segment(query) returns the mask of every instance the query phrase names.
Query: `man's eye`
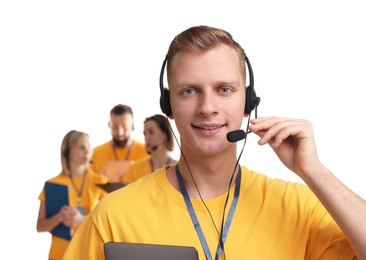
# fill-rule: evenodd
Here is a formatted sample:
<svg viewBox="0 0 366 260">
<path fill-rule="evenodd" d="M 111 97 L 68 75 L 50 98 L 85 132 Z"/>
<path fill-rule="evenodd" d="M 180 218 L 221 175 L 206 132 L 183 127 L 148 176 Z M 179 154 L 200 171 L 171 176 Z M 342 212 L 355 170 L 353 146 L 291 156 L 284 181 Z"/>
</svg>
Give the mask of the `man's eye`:
<svg viewBox="0 0 366 260">
<path fill-rule="evenodd" d="M 227 87 L 222 87 L 222 89 L 221 87 L 219 91 L 223 93 L 227 93 L 231 92 L 231 89 Z"/>
<path fill-rule="evenodd" d="M 187 95 L 191 95 L 197 92 L 193 89 L 185 89 L 183 92 L 183 94 Z"/>
</svg>

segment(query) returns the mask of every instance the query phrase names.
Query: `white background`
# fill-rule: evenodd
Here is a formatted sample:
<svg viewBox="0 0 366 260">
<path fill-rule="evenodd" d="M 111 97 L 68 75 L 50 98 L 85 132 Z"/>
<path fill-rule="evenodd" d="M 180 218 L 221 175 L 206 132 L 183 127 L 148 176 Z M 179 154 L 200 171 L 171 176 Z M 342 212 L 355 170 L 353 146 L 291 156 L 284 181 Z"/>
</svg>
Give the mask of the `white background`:
<svg viewBox="0 0 366 260">
<path fill-rule="evenodd" d="M 90 133 L 92 146 L 110 140 L 108 125 L 109 111 L 117 102 L 132 105 L 135 113 L 135 138 L 143 141 L 142 128 L 145 117 L 161 112 L 158 101 L 160 95 L 158 81 L 162 61 L 172 38 L 186 28 L 196 25 L 210 25 L 228 30 L 247 52 L 254 70 L 256 91 L 262 100 L 258 110 L 259 116 L 274 115 L 308 119 L 313 123 L 319 155 L 324 163 L 344 182 L 362 197 L 366 198 L 364 161 L 365 157 L 365 68 L 366 52 L 365 31 L 366 19 L 363 1 L 321 1 L 317 0 L 299 1 L 272 0 L 252 1 L 66 1 L 8 1 L 0 2 L 0 110 L 1 128 L 0 143 L 2 184 L 0 190 L 2 202 L 0 217 L 2 240 L 1 260 L 7 255 L 12 259 L 47 259 L 50 241 L 49 233 L 37 233 L 36 225 L 39 203 L 37 198 L 45 181 L 60 172 L 60 147 L 63 136 L 72 128 Z M 249 135 L 241 163 L 270 176 L 295 181 L 300 180 L 282 166 L 268 146 L 261 147 L 256 144 L 257 136 Z"/>
</svg>

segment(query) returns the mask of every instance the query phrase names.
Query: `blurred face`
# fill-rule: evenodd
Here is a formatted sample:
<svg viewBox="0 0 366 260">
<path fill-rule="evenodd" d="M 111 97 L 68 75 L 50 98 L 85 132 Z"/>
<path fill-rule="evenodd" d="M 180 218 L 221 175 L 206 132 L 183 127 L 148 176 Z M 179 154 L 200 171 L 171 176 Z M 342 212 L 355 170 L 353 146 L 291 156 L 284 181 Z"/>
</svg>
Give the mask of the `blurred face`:
<svg viewBox="0 0 366 260">
<path fill-rule="evenodd" d="M 131 138 L 131 134 L 133 130 L 133 118 L 131 114 L 127 113 L 120 115 L 111 115 L 110 119 L 110 123 L 109 125 L 111 130 L 111 134 L 113 139 L 114 144 L 120 147 L 125 147 L 130 139 Z"/>
<path fill-rule="evenodd" d="M 226 45 L 222 44 L 214 48 L 201 53 L 181 52 L 176 54 L 171 63 L 171 73 L 169 81 L 170 97 L 170 101 L 172 109 L 172 115 L 180 134 L 182 147 L 192 153 L 197 152 L 203 155 L 207 155 L 222 152 L 229 144 L 226 138 L 226 134 L 230 131 L 240 129 L 244 115 L 245 95 L 245 85 L 241 63 L 245 61 L 240 61 L 234 50 Z"/>
<path fill-rule="evenodd" d="M 147 150 L 149 154 L 153 152 L 154 150 L 161 149 L 161 148 L 166 149 L 167 147 L 167 138 L 163 131 L 159 128 L 158 123 L 154 120 L 149 120 L 144 123 L 144 129 L 145 145 Z"/>
<path fill-rule="evenodd" d="M 90 162 L 92 155 L 92 151 L 90 147 L 89 137 L 85 135 L 82 135 L 75 144 L 70 147 L 70 162 L 77 165 L 82 165 L 87 164 Z"/>
</svg>

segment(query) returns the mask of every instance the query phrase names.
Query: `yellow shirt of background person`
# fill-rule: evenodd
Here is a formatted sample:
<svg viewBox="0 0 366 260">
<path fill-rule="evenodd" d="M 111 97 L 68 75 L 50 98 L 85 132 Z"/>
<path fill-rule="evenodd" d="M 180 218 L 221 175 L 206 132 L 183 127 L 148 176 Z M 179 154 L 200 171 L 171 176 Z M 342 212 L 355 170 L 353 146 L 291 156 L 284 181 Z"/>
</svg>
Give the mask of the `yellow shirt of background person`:
<svg viewBox="0 0 366 260">
<path fill-rule="evenodd" d="M 124 180 L 126 183 L 130 183 L 135 181 L 142 177 L 152 173 L 151 163 L 150 162 L 150 158 L 144 158 L 146 159 L 142 159 L 135 161 L 135 162 L 129 169 L 124 176 Z"/>
<path fill-rule="evenodd" d="M 91 165 L 94 171 L 101 174 L 105 174 L 109 167 L 108 163 L 115 161 L 133 161 L 144 158 L 149 156 L 143 143 L 133 139 L 131 135 L 134 128 L 133 112 L 131 108 L 126 105 L 119 104 L 111 109 L 109 125 L 111 132 L 112 140 L 96 147 L 94 149 Z M 121 181 L 123 181 L 123 176 L 125 169 L 120 173 L 118 173 Z"/>
<path fill-rule="evenodd" d="M 144 131 L 145 143 L 146 149 L 150 155 L 150 158 L 146 158 L 138 160 L 133 164 L 125 174 L 123 178 L 126 183 L 129 183 L 135 181 L 140 178 L 151 173 L 160 168 L 164 166 L 176 163 L 177 161 L 170 157 L 170 152 L 174 150 L 174 141 L 172 132 L 171 127 L 169 121 L 167 117 L 159 114 L 154 115 L 146 118 L 144 122 Z"/>
<path fill-rule="evenodd" d="M 225 253 L 226 259 L 321 259 L 329 260 L 340 259 L 352 259 L 354 253 L 340 229 L 308 187 L 302 184 L 286 182 L 278 179 L 271 179 L 263 175 L 253 172 L 242 166 L 242 172 L 240 194 L 234 216 L 225 243 Z M 110 241 L 121 242 L 144 243 L 193 246 L 199 251 L 199 259 L 206 259 L 201 244 L 181 193 L 172 186 L 167 177 L 167 166 L 130 184 L 125 187 L 105 196 L 79 228 L 65 254 L 65 260 L 85 259 L 86 256 L 89 260 L 104 259 L 103 244 Z M 191 199 L 192 203 L 212 255 L 215 254 L 218 243 L 218 235 L 203 203 L 198 199 Z M 213 220 L 219 230 L 227 193 L 205 201 Z M 230 190 L 230 194 L 228 202 L 228 211 L 234 196 L 235 184 Z"/>
<path fill-rule="evenodd" d="M 103 189 L 99 188 L 96 184 L 104 184 L 108 181 L 105 177 L 98 174 L 89 169 L 89 164 L 91 156 L 89 137 L 86 133 L 73 130 L 66 134 L 62 142 L 61 149 L 62 172 L 58 175 L 46 181 L 48 182 L 63 185 L 68 187 L 68 204 L 60 208 L 59 211 L 52 216 L 47 216 L 47 199 L 44 188 L 39 195 L 40 205 L 37 223 L 37 231 L 42 232 L 50 232 L 61 223 L 72 230 L 71 235 L 76 231 L 78 227 L 99 201 L 106 193 Z M 70 241 L 52 234 L 51 246 L 49 253 L 49 259 L 61 259 Z"/>
<path fill-rule="evenodd" d="M 150 158 L 144 158 L 146 159 L 141 159 L 135 162 L 129 169 L 126 173 L 123 178 L 125 183 L 130 183 L 135 181 L 153 172 L 152 159 Z M 165 163 L 164 165 L 170 165 L 176 163 L 176 160 L 169 158 Z"/>
<path fill-rule="evenodd" d="M 85 210 L 85 214 L 89 214 L 96 205 L 101 198 L 107 193 L 95 184 L 102 184 L 107 182 L 107 179 L 99 174 L 89 171 L 85 176 L 84 186 L 83 190 L 80 205 L 77 200 L 78 195 L 72 186 L 70 179 L 67 175 L 61 173 L 61 174 L 47 181 L 54 183 L 69 186 L 69 205 L 76 207 L 83 207 Z M 49 259 L 61 259 L 63 254 L 67 247 L 70 241 L 56 236 L 52 235 L 52 239 L 50 251 L 49 255 Z M 82 176 L 73 179 L 76 187 L 81 187 L 82 180 Z M 43 189 L 38 198 L 40 201 L 44 202 L 46 200 L 44 191 Z M 77 226 L 73 228 L 73 233 L 77 230 Z"/>
<path fill-rule="evenodd" d="M 109 161 L 135 161 L 139 159 L 145 158 L 149 156 L 147 152 L 143 143 L 136 140 L 132 140 L 131 147 L 127 147 L 121 148 L 115 146 L 112 141 L 110 141 L 94 148 L 93 156 L 91 165 L 94 171 L 98 173 L 102 173 L 103 168 L 107 163 Z"/>
</svg>

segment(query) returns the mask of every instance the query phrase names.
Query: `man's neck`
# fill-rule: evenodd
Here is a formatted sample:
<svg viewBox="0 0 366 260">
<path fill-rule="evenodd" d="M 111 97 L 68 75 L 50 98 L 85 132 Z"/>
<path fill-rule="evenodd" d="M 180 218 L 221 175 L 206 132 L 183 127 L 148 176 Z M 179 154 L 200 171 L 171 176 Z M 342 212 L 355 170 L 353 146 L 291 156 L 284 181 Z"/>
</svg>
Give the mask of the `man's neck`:
<svg viewBox="0 0 366 260">
<path fill-rule="evenodd" d="M 196 160 L 186 162 L 182 156 L 179 161 L 178 166 L 188 192 L 190 197 L 196 199 L 200 198 L 200 194 L 205 199 L 216 197 L 225 193 L 228 189 L 235 165 L 236 161 L 223 159 L 221 155 L 221 160 L 216 158 L 205 158 L 207 159 L 200 158 L 199 162 Z M 180 190 L 176 175 L 175 167 L 168 168 L 168 178 L 172 185 L 178 190 Z M 233 180 L 231 185 L 234 185 L 238 169 L 236 168 Z"/>
</svg>

